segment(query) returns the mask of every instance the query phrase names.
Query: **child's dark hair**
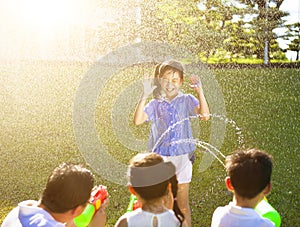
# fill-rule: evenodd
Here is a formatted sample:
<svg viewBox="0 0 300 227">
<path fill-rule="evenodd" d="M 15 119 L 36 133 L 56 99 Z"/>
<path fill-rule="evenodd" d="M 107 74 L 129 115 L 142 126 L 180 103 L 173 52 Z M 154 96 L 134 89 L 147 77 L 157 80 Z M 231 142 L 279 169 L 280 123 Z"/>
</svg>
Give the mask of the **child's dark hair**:
<svg viewBox="0 0 300 227">
<path fill-rule="evenodd" d="M 226 168 L 235 192 L 240 196 L 249 199 L 253 198 L 257 195 L 270 183 L 272 171 L 272 156 L 265 152 L 260 150 L 254 149 L 249 149 L 245 150 L 238 150 L 231 155 L 226 158 Z"/>
<path fill-rule="evenodd" d="M 180 209 L 179 209 L 177 201 L 178 182 L 176 175 L 174 175 L 170 180 L 172 190 L 173 198 L 174 196 L 173 210 L 178 220 L 179 220 L 181 224 L 181 226 L 184 220 L 184 216 Z"/>
<path fill-rule="evenodd" d="M 159 69 L 161 64 L 157 64 L 155 67 L 154 72 L 154 83 L 153 85 L 157 87 L 153 90 L 153 97 L 156 99 L 160 98 L 162 95 L 162 91 L 161 86 L 159 82 Z"/>
<path fill-rule="evenodd" d="M 51 174 L 48 178 L 46 186 L 41 196 L 41 203 L 47 207 L 51 212 L 62 213 L 75 208 L 80 205 L 84 205 L 88 202 L 94 183 L 94 178 L 91 172 L 87 169 L 80 165 L 76 165 L 71 163 L 63 163 L 55 168 Z"/>
<path fill-rule="evenodd" d="M 159 72 L 158 77 L 160 78 L 166 71 L 172 69 L 170 70 L 178 71 L 181 79 L 183 79 L 184 71 L 184 67 L 182 63 L 176 60 L 171 59 L 171 60 L 164 61 L 160 66 L 159 68 Z"/>
<path fill-rule="evenodd" d="M 182 224 L 184 217 L 181 211 L 178 207 L 176 199 L 178 186 L 178 182 L 175 173 L 175 166 L 170 162 L 164 162 L 163 158 L 159 155 L 155 153 L 150 153 L 146 154 L 144 153 L 136 156 L 131 160 L 129 178 L 130 176 L 130 182 L 135 191 L 144 199 L 148 201 L 154 200 L 163 196 L 167 195 L 168 191 L 167 189 L 170 182 L 174 199 L 173 211 L 180 222 Z M 139 168 L 143 166 L 145 168 Z"/>
</svg>

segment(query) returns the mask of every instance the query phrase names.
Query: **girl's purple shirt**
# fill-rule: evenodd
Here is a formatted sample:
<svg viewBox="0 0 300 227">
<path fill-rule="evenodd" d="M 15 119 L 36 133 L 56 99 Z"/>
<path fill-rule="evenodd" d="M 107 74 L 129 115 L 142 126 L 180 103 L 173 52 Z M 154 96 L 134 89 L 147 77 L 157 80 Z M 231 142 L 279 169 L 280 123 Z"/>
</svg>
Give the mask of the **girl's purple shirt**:
<svg viewBox="0 0 300 227">
<path fill-rule="evenodd" d="M 195 116 L 195 107 L 199 106 L 199 101 L 193 95 L 189 94 L 184 94 L 180 91 L 177 96 L 169 102 L 168 100 L 162 98 L 160 99 L 154 99 L 149 102 L 145 107 L 145 112 L 148 117 L 148 121 L 152 121 L 151 128 L 148 143 L 148 147 L 149 151 L 153 151 L 154 146 L 156 145 L 154 152 L 161 155 L 166 156 L 174 156 L 186 154 L 191 152 L 195 150 L 196 146 L 192 143 L 180 143 L 179 141 L 183 139 L 193 139 L 192 129 L 189 116 Z M 166 132 L 166 130 L 170 130 L 164 135 L 161 139 L 162 134 Z M 159 142 L 156 146 L 157 140 Z"/>
</svg>

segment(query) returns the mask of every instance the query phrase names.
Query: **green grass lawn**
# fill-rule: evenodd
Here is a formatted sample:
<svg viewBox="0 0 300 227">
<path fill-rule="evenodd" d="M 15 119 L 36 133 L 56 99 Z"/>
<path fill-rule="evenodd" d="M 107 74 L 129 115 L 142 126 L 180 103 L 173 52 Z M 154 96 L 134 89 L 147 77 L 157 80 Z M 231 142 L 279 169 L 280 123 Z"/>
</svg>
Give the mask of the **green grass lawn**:
<svg viewBox="0 0 300 227">
<path fill-rule="evenodd" d="M 7 213 L 22 200 L 39 198 L 39 194 L 43 189 L 47 177 L 54 167 L 63 162 L 85 163 L 86 158 L 80 152 L 73 134 L 73 108 L 75 95 L 78 87 L 85 74 L 93 64 L 85 63 L 46 62 L 8 62 L 0 64 L 0 150 L 1 154 L 0 187 L 0 223 Z M 300 169 L 299 164 L 300 108 L 300 69 L 232 69 L 228 70 L 216 70 L 212 72 L 217 80 L 223 94 L 227 117 L 235 121 L 242 130 L 246 147 L 256 147 L 267 151 L 274 156 L 274 169 L 272 178 L 273 188 L 268 198 L 270 203 L 278 210 L 282 218 L 282 226 L 296 226 L 300 224 L 299 213 L 299 189 Z M 131 122 L 134 100 L 138 98 L 140 89 L 131 83 L 140 79 L 145 72 L 152 73 L 152 66 L 143 68 L 135 67 L 121 71 L 110 79 L 99 94 L 95 110 L 95 123 L 99 138 L 110 156 L 122 163 L 127 164 L 129 159 L 138 152 L 126 147 L 122 139 L 126 139 L 126 135 L 122 135 L 122 130 L 117 130 L 111 122 L 117 122 L 121 129 L 127 127 L 138 140 L 145 141 L 148 135 L 149 125 L 134 126 Z M 199 150 L 194 166 L 193 179 L 191 184 L 190 201 L 194 226 L 210 226 L 211 215 L 217 206 L 224 205 L 230 201 L 232 196 L 225 188 L 224 181 L 226 174 L 222 165 L 215 160 L 204 172 L 200 172 L 198 168 L 204 156 Z M 113 226 L 116 221 L 125 211 L 129 201 L 129 194 L 125 186 L 111 181 L 103 177 L 99 169 L 95 173 L 97 183 L 107 185 L 110 195 L 110 203 L 107 211 L 108 215 L 107 226 Z M 228 126 L 223 145 L 219 148 L 223 154 L 228 154 L 238 147 L 237 136 L 233 128 Z M 211 133 L 211 122 L 201 122 L 201 128 L 200 139 L 207 142 Z M 119 100 L 127 100 L 129 112 L 117 109 Z M 128 122 L 118 122 L 115 116 L 119 116 Z M 112 110 L 116 111 L 119 115 L 112 114 Z M 207 90 L 208 96 L 213 94 Z M 111 170 L 103 168 L 103 172 Z M 191 92 L 185 87 L 185 92 Z M 216 105 L 209 102 L 210 106 Z M 208 97 L 208 101 L 214 99 Z"/>
</svg>

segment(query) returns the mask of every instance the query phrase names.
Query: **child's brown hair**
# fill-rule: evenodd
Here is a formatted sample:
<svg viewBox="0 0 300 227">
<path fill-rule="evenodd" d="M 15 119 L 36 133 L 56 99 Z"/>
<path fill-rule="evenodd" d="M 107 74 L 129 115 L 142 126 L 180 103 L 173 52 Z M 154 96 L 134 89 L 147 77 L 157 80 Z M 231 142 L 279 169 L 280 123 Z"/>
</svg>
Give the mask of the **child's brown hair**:
<svg viewBox="0 0 300 227">
<path fill-rule="evenodd" d="M 250 199 L 255 197 L 257 195 L 269 184 L 271 180 L 272 168 L 272 156 L 265 152 L 257 149 L 248 149 L 244 150 L 238 150 L 231 155 L 226 158 L 226 168 L 235 192 L 240 196 Z"/>
<path fill-rule="evenodd" d="M 181 224 L 185 218 L 184 217 L 181 211 L 178 207 L 176 199 L 178 187 L 178 183 L 175 172 L 176 172 L 175 167 L 171 162 L 164 162 L 163 158 L 159 155 L 155 153 L 144 153 L 136 155 L 130 162 L 129 171 L 129 181 L 135 191 L 145 200 L 150 201 L 161 197 L 167 194 L 168 190 L 167 189 L 169 184 L 171 183 L 171 188 L 174 199 L 173 211 Z"/>
</svg>

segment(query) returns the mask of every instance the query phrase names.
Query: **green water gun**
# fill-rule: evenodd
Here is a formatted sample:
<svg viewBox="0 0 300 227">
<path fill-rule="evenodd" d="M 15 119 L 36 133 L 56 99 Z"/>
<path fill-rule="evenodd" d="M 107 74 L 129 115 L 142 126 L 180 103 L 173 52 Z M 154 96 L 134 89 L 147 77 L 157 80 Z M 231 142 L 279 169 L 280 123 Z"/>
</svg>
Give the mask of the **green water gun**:
<svg viewBox="0 0 300 227">
<path fill-rule="evenodd" d="M 255 208 L 255 211 L 263 217 L 268 219 L 275 224 L 276 227 L 280 227 L 281 223 L 281 218 L 278 212 L 270 205 L 265 197 Z"/>
<path fill-rule="evenodd" d="M 74 219 L 74 222 L 77 227 L 84 227 L 88 226 L 94 215 L 100 208 L 103 203 L 108 196 L 107 188 L 105 186 L 101 185 L 99 185 L 96 189 L 92 191 L 91 196 L 91 198 L 84 211 L 78 216 Z"/>
<path fill-rule="evenodd" d="M 141 205 L 136 196 L 132 194 L 130 196 L 130 201 L 128 206 L 126 212 L 131 212 L 141 207 Z"/>
</svg>

